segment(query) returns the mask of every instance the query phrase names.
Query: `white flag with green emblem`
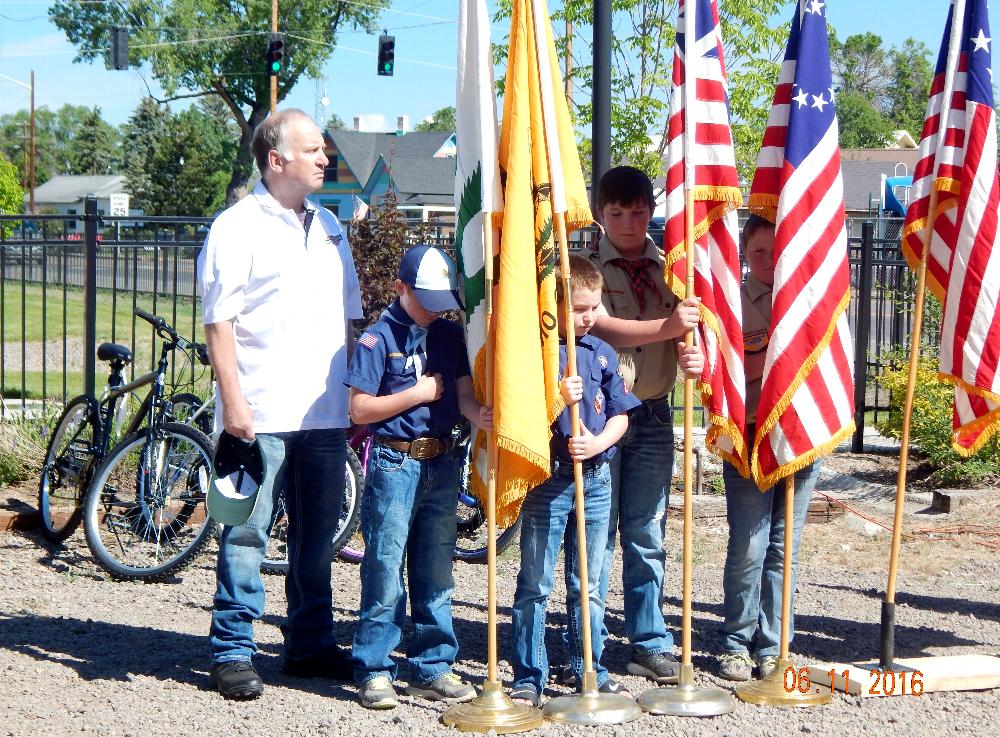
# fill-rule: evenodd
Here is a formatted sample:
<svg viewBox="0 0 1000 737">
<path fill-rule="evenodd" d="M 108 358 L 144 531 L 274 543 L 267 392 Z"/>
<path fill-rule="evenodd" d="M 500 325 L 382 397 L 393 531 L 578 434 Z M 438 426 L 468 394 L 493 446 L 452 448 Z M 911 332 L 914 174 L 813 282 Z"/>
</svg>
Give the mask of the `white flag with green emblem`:
<svg viewBox="0 0 1000 737">
<path fill-rule="evenodd" d="M 461 0 L 459 10 L 456 117 L 457 160 L 455 190 L 456 224 L 456 254 L 459 271 L 463 279 L 466 313 L 467 343 L 477 397 L 481 401 L 485 399 L 486 289 L 484 258 L 484 227 L 493 227 L 491 213 L 501 212 L 503 207 L 498 164 L 498 132 L 489 17 L 485 0 Z M 495 236 L 491 240 L 496 254 L 497 240 Z"/>
</svg>

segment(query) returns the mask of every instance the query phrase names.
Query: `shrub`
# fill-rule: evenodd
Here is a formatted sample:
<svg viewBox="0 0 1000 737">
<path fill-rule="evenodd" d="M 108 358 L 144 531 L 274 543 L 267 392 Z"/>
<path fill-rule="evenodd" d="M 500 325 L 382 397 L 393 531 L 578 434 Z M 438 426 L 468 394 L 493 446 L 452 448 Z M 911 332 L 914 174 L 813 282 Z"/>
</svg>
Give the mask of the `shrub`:
<svg viewBox="0 0 1000 737">
<path fill-rule="evenodd" d="M 43 419 L 31 419 L 17 418 L 0 420 L 0 484 L 8 484 L 17 483 L 38 477 L 42 467 L 50 430 L 55 418 Z"/>
<path fill-rule="evenodd" d="M 1000 437 L 995 436 L 970 458 L 964 458 L 958 455 L 951 446 L 953 394 L 953 386 L 937 379 L 938 361 L 936 348 L 924 346 L 924 354 L 919 361 L 911 418 L 910 439 L 934 470 L 927 480 L 933 486 L 957 486 L 997 482 L 1000 478 Z M 878 425 L 879 432 L 899 440 L 902 432 L 902 419 L 908 375 L 908 358 L 904 355 L 895 355 L 888 360 L 879 378 L 880 383 L 891 392 L 889 417 Z"/>
</svg>

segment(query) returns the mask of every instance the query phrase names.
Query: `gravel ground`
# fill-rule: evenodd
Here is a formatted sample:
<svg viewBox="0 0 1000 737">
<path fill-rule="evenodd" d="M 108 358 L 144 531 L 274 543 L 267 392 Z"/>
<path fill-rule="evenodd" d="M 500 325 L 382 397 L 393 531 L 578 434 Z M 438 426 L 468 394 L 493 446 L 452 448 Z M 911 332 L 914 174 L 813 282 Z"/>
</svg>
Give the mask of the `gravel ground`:
<svg viewBox="0 0 1000 737">
<path fill-rule="evenodd" d="M 214 581 L 211 555 L 203 556 L 176 581 L 160 584 L 114 583 L 92 564 L 79 532 L 62 551 L 45 548 L 34 535 L 0 534 L 0 735 L 65 734 L 119 735 L 336 735 L 393 737 L 444 732 L 438 720 L 444 707 L 408 698 L 393 712 L 369 712 L 358 706 L 354 687 L 285 677 L 280 673 L 284 595 L 281 577 L 267 577 L 267 614 L 258 627 L 258 667 L 268 686 L 264 698 L 248 703 L 227 702 L 207 688 L 207 632 Z M 1000 654 L 1000 553 L 959 536 L 956 540 L 925 539 L 904 543 L 897 599 L 897 655 L 908 656 L 971 653 Z M 1000 691 L 925 694 L 919 697 L 862 700 L 837 694 L 829 705 L 805 711 L 739 705 L 733 714 L 705 720 L 646 716 L 629 725 L 585 730 L 593 735 L 768 735 L 800 733 L 858 737 L 880 734 L 946 732 L 951 735 L 985 735 L 995 723 Z M 870 539 L 841 520 L 807 527 L 798 581 L 795 652 L 798 664 L 860 660 L 876 655 L 880 593 L 884 588 L 888 542 L 885 535 Z M 721 608 L 722 557 L 727 532 L 724 523 L 701 525 L 694 543 L 694 662 L 700 684 L 727 685 L 711 675 Z M 477 683 L 484 677 L 485 637 L 484 568 L 459 564 L 453 614 L 462 649 L 456 671 Z M 337 561 L 334 576 L 338 637 L 349 642 L 359 594 L 358 567 Z M 615 574 L 608 609 L 609 627 L 615 635 L 605 656 L 612 673 L 624 674 L 628 653 L 623 641 L 620 574 Z M 679 523 L 670 519 L 666 614 L 669 626 L 677 633 L 680 601 Z M 501 561 L 499 583 L 501 658 L 510 639 L 509 610 L 517 567 L 516 556 Z M 948 516 L 941 522 L 985 521 L 996 529 L 998 503 L 988 509 Z M 549 735 L 579 734 L 580 730 L 546 724 L 538 733 Z M 637 695 L 650 685 L 626 674 L 620 679 Z M 558 614 L 550 617 L 550 643 L 564 619 Z M 501 675 L 510 678 L 509 665 L 501 660 Z"/>
</svg>

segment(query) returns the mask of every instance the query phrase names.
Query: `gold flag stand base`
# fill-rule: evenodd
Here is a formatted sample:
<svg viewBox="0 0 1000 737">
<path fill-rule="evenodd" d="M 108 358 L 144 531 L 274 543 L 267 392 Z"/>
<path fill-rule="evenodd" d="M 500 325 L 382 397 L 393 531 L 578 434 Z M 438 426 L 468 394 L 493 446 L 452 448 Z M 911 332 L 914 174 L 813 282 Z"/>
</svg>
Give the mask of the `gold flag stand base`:
<svg viewBox="0 0 1000 737">
<path fill-rule="evenodd" d="M 883 672 L 878 662 L 839 664 L 825 669 L 821 666 L 809 667 L 809 676 L 812 682 L 830 688 L 832 670 L 833 674 L 833 690 L 838 693 L 846 693 L 864 698 L 918 695 L 927 692 L 970 690 L 982 690 L 1000 687 L 1000 658 L 986 655 L 970 654 L 962 655 L 895 659 L 891 670 Z"/>
<path fill-rule="evenodd" d="M 655 715 L 686 716 L 707 717 L 725 714 L 733 711 L 737 704 L 731 693 L 724 689 L 712 687 L 699 687 L 694 685 L 693 668 L 692 664 L 682 664 L 678 686 L 671 688 L 659 688 L 651 689 L 642 694 L 638 700 L 638 705 L 643 711 Z"/>
<path fill-rule="evenodd" d="M 746 702 L 759 705 L 794 707 L 809 707 L 827 704 L 831 699 L 831 690 L 811 683 L 805 693 L 801 692 L 796 684 L 790 691 L 786 689 L 786 669 L 795 667 L 790 659 L 779 659 L 772 674 L 766 678 L 753 681 L 749 684 L 736 690 L 737 697 Z M 795 684 L 800 682 L 796 679 Z"/>
<path fill-rule="evenodd" d="M 492 731 L 497 734 L 515 733 L 534 730 L 540 727 L 543 722 L 542 712 L 537 708 L 516 704 L 505 694 L 499 682 L 485 681 L 481 695 L 471 701 L 453 706 L 443 713 L 440 719 L 444 725 L 465 732 L 486 733 Z"/>
<path fill-rule="evenodd" d="M 634 700 L 624 695 L 600 693 L 597 687 L 596 672 L 592 670 L 583 673 L 583 688 L 581 693 L 557 697 L 549 700 L 544 706 L 542 712 L 546 720 L 556 723 L 586 725 L 592 726 L 601 725 L 623 724 L 639 718 L 642 712 Z"/>
</svg>

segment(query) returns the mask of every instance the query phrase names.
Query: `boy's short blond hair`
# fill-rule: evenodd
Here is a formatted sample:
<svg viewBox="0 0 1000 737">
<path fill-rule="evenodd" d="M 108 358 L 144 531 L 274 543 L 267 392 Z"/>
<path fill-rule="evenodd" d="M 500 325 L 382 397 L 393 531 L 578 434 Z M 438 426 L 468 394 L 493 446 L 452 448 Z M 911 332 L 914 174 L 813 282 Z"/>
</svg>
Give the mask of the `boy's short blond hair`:
<svg viewBox="0 0 1000 737">
<path fill-rule="evenodd" d="M 570 289 L 581 288 L 591 290 L 602 290 L 604 282 L 603 277 L 599 268 L 590 258 L 577 254 L 571 254 L 568 263 L 570 271 Z M 561 304 L 563 300 L 563 286 L 561 268 L 557 265 L 555 271 L 557 302 Z"/>
</svg>

